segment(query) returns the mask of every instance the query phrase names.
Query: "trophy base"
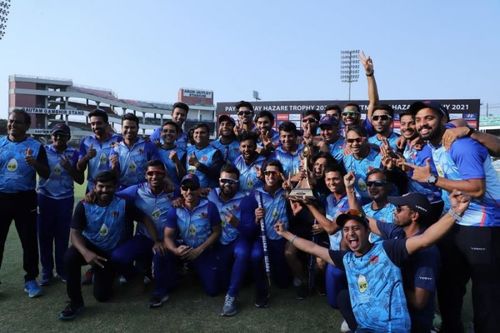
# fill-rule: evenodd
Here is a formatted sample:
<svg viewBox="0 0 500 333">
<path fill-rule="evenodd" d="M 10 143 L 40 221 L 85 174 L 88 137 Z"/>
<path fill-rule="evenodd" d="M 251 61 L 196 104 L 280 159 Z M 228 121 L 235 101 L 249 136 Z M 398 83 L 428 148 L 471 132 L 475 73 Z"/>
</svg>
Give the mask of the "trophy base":
<svg viewBox="0 0 500 333">
<path fill-rule="evenodd" d="M 311 189 L 304 188 L 300 188 L 300 189 L 295 188 L 289 193 L 288 198 L 294 200 L 298 200 L 315 199 L 313 192 Z"/>
</svg>

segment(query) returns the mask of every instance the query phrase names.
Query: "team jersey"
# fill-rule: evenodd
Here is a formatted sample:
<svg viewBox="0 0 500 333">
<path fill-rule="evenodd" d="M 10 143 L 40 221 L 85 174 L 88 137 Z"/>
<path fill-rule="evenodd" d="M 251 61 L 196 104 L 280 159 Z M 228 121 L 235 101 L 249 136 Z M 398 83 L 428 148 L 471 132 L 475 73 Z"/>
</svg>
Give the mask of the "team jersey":
<svg viewBox="0 0 500 333">
<path fill-rule="evenodd" d="M 280 143 L 280 141 L 279 132 L 271 128 L 270 133 L 271 142 L 274 147 L 278 147 Z M 264 147 L 261 140 L 260 141 L 260 136 L 257 142 L 257 146 L 258 148 L 262 148 Z"/>
<path fill-rule="evenodd" d="M 182 150 L 185 152 L 187 150 L 188 142 L 188 137 L 186 132 L 183 131 L 179 133 L 175 143 L 178 149 Z M 150 139 L 151 142 L 157 142 L 164 143 L 163 138 L 162 140 L 161 135 L 162 127 L 155 129 L 153 133 L 151 134 Z"/>
<path fill-rule="evenodd" d="M 500 227 L 500 182 L 496 173 L 492 165 L 491 159 L 486 148 L 474 140 L 469 138 L 462 138 L 455 141 L 447 152 L 443 146 L 435 147 L 429 144 L 432 150 L 432 155 L 439 176 L 454 180 L 484 179 L 486 186 L 485 193 L 481 199 L 476 198 L 472 199 L 467 209 L 458 224 L 465 226 L 486 227 Z M 449 207 L 448 197 L 444 196 L 445 207 Z"/>
<path fill-rule="evenodd" d="M 330 153 L 335 159 L 338 162 L 342 162 L 344 155 L 345 142 L 345 138 L 341 137 L 340 137 L 333 143 L 328 144 Z"/>
<path fill-rule="evenodd" d="M 394 132 L 391 132 L 390 136 L 386 139 L 390 147 L 393 151 L 397 151 L 398 149 L 397 144 L 398 138 L 399 140 L 399 135 Z M 378 147 L 382 146 L 383 142 L 383 141 L 378 138 L 377 134 L 374 135 L 368 138 L 368 142 L 373 145 L 377 147 Z"/>
<path fill-rule="evenodd" d="M 50 172 L 50 176 L 46 179 L 40 177 L 38 185 L 38 193 L 54 199 L 60 199 L 69 198 L 74 196 L 74 182 L 73 178 L 61 164 L 61 159 L 66 158 L 73 168 L 75 168 L 78 160 L 78 150 L 69 146 L 62 152 L 57 151 L 52 145 L 46 145 L 45 148 Z"/>
<path fill-rule="evenodd" d="M 104 251 L 110 251 L 114 249 L 122 239 L 123 233 L 126 228 L 126 202 L 125 200 L 115 196 L 111 203 L 106 206 L 101 206 L 94 204 L 83 202 L 83 206 L 85 211 L 86 225 L 82 231 L 82 235 L 95 246 Z"/>
<path fill-rule="evenodd" d="M 359 258 L 352 252 L 330 251 L 330 255 L 336 266 L 345 270 L 347 276 L 349 292 L 353 312 L 358 325 L 358 329 L 373 332 L 410 332 L 411 326 L 403 285 L 400 267 L 408 257 L 405 238 L 395 240 L 388 240 L 374 244 L 370 250 Z"/>
<path fill-rule="evenodd" d="M 387 203 L 383 208 L 376 210 L 372 208 L 372 203 L 367 203 L 362 208 L 366 215 L 367 216 L 377 220 L 382 221 L 386 223 L 394 223 L 394 214 L 396 210 L 396 206 L 391 203 Z M 370 232 L 369 238 L 369 242 L 374 243 L 379 241 L 383 239 L 376 234 Z"/>
<path fill-rule="evenodd" d="M 216 187 L 217 183 L 206 174 L 193 166 L 189 164 L 189 157 L 194 154 L 200 163 L 204 165 L 208 168 L 212 167 L 216 161 L 214 157 L 217 153 L 221 154 L 217 149 L 210 145 L 208 145 L 201 149 L 198 148 L 194 145 L 188 146 L 186 157 L 186 171 L 190 173 L 194 173 L 199 179 L 201 187 Z"/>
<path fill-rule="evenodd" d="M 168 193 L 162 192 L 158 194 L 153 193 L 148 183 L 146 182 L 138 185 L 133 185 L 122 190 L 116 193 L 116 195 L 134 203 L 135 206 L 152 219 L 157 229 L 157 234 L 160 239 L 163 239 L 164 231 L 166 224 L 168 211 L 172 206 L 172 201 L 174 198 L 174 193 Z M 136 226 L 136 234 L 145 236 L 151 238 L 144 224 L 140 223 Z"/>
<path fill-rule="evenodd" d="M 120 175 L 119 181 L 121 189 L 122 188 L 141 183 L 145 181 L 145 173 L 148 161 L 152 160 L 159 159 L 156 146 L 148 140 L 147 141 L 139 137 L 136 142 L 130 147 L 126 145 L 124 141 L 121 142 L 115 145 L 111 153 L 111 156 L 118 156 Z"/>
<path fill-rule="evenodd" d="M 15 193 L 25 191 L 34 190 L 36 186 L 36 170 L 25 161 L 27 149 L 31 149 L 31 154 L 35 160 L 39 158 L 40 150 L 44 150 L 42 144 L 29 136 L 25 140 L 18 142 L 9 140 L 7 136 L 0 137 L 0 193 Z"/>
<path fill-rule="evenodd" d="M 369 154 L 364 158 L 360 160 L 356 159 L 352 154 L 346 155 L 345 154 L 343 158 L 344 166 L 347 172 L 352 171 L 355 175 L 356 178 L 355 183 L 355 188 L 357 192 L 360 196 L 363 204 L 371 201 L 368 194 L 367 187 L 365 180 L 368 172 L 375 168 L 380 168 L 381 164 L 381 156 L 375 149 L 370 149 Z"/>
<path fill-rule="evenodd" d="M 166 168 L 167 173 L 169 177 L 177 187 L 180 186 L 180 178 L 177 172 L 176 166 L 172 159 L 170 159 L 170 153 L 175 150 L 177 153 L 178 159 L 182 162 L 180 163 L 185 163 L 185 151 L 174 146 L 174 147 L 170 149 L 166 149 L 160 148 L 158 150 L 158 154 L 161 161 L 162 161 Z"/>
<path fill-rule="evenodd" d="M 224 202 L 220 196 L 221 188 L 215 188 L 210 191 L 207 198 L 208 200 L 216 205 L 219 211 L 222 229 L 222 232 L 219 240 L 221 244 L 226 245 L 236 240 L 241 235 L 248 239 L 253 235 L 256 226 L 255 221 L 255 216 L 254 212 L 257 205 L 256 202 L 242 192 L 237 192 L 233 197 Z M 240 222 L 236 228 L 228 222 L 228 214 L 232 214 Z"/>
<path fill-rule="evenodd" d="M 224 144 L 222 143 L 220 138 L 210 143 L 213 147 L 217 149 L 222 153 L 223 159 L 225 161 L 230 162 L 234 164 L 235 161 L 240 154 L 239 147 L 239 141 L 235 139 L 228 144 Z"/>
<path fill-rule="evenodd" d="M 262 165 L 267 159 L 259 154 L 257 157 L 251 164 L 247 165 L 242 155 L 240 155 L 234 163 L 235 167 L 239 170 L 240 174 L 239 180 L 240 182 L 240 190 L 245 191 L 247 194 L 255 188 L 263 185 L 261 180 L 257 176 L 257 168 L 262 169 Z"/>
<path fill-rule="evenodd" d="M 302 160 L 301 154 L 304 148 L 304 145 L 299 145 L 296 151 L 292 153 L 286 151 L 280 146 L 277 148 L 272 156 L 269 160 L 275 159 L 281 162 L 284 170 L 284 176 L 287 177 L 290 175 L 292 176 L 298 173 L 300 168 L 301 162 L 301 158 Z"/>
<path fill-rule="evenodd" d="M 274 229 L 274 225 L 279 221 L 283 223 L 286 229 L 288 229 L 289 219 L 289 210 L 287 204 L 286 193 L 282 188 L 278 189 L 273 195 L 265 191 L 263 187 L 259 187 L 254 190 L 253 195 L 259 206 L 260 207 L 264 208 L 264 220 L 265 232 L 268 239 L 275 240 L 281 239 L 282 237 L 278 235 Z"/>
<path fill-rule="evenodd" d="M 436 168 L 432 159 L 432 153 L 431 148 L 426 143 L 421 150 L 417 150 L 415 147 L 411 147 L 408 143 L 404 148 L 403 156 L 407 162 L 419 166 L 426 166 L 426 160 L 430 158 L 431 171 L 435 174 L 437 173 Z M 442 194 L 440 189 L 436 186 L 425 183 L 418 182 L 411 179 L 413 173 L 412 169 L 407 172 L 409 182 L 408 183 L 408 192 L 415 192 L 425 194 L 430 203 L 434 203 L 442 201 Z"/>
<path fill-rule="evenodd" d="M 122 140 L 121 136 L 114 134 L 109 138 L 102 142 L 96 139 L 95 136 L 88 136 L 82 139 L 80 146 L 79 159 L 81 159 L 86 155 L 89 150 L 91 146 L 96 150 L 96 156 L 88 161 L 87 176 L 88 183 L 87 184 L 87 190 L 93 189 L 94 185 L 94 178 L 101 172 L 110 170 L 111 168 L 109 161 L 109 158 L 115 145 Z"/>
<path fill-rule="evenodd" d="M 206 241 L 212 233 L 212 228 L 215 226 L 220 224 L 221 222 L 218 210 L 215 204 L 205 199 L 201 199 L 198 205 L 191 210 L 184 207 L 173 208 L 168 211 L 167 216 L 167 222 L 166 226 L 170 228 L 175 229 L 179 232 L 179 235 L 185 244 L 193 248 L 198 247 Z"/>
<path fill-rule="evenodd" d="M 338 201 L 335 197 L 334 194 L 330 194 L 326 199 L 326 218 L 332 221 L 336 219 L 338 215 L 349 210 L 349 206 L 348 199 L 347 195 L 342 196 Z M 329 235 L 330 245 L 330 250 L 340 250 L 340 245 L 342 238 L 342 230 L 339 230 L 333 234 Z"/>
</svg>

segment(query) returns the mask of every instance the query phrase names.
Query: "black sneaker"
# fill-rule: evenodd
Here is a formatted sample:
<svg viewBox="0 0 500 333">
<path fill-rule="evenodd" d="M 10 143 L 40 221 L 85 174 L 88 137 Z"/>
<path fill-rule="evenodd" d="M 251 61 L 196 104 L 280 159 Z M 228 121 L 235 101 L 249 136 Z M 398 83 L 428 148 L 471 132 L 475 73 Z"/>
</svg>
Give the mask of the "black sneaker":
<svg viewBox="0 0 500 333">
<path fill-rule="evenodd" d="M 150 300 L 149 305 L 150 308 L 158 308 L 162 306 L 169 298 L 169 295 L 167 294 L 163 296 L 153 295 Z"/>
<path fill-rule="evenodd" d="M 84 306 L 83 304 L 74 304 L 70 302 L 68 304 L 63 311 L 60 312 L 59 317 L 60 320 L 67 321 L 72 320 L 83 310 Z"/>
<path fill-rule="evenodd" d="M 269 294 L 265 294 L 267 295 L 257 295 L 256 298 L 255 303 L 255 307 L 260 308 L 265 308 L 269 307 Z"/>
<path fill-rule="evenodd" d="M 296 294 L 296 299 L 298 300 L 302 300 L 306 298 L 308 294 L 308 290 L 307 286 L 303 283 L 301 285 L 297 286 L 295 286 Z"/>
</svg>

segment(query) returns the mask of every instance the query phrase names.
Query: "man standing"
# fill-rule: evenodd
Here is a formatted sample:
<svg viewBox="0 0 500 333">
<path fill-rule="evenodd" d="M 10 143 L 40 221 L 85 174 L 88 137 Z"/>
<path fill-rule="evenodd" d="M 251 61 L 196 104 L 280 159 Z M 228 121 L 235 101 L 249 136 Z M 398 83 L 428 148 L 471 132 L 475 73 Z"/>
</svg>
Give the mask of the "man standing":
<svg viewBox="0 0 500 333">
<path fill-rule="evenodd" d="M 58 123 L 52 129 L 52 145 L 45 145 L 50 173 L 49 178 L 40 178 L 38 189 L 38 203 L 39 207 L 38 222 L 38 234 L 40 245 L 40 259 L 42 267 L 42 277 L 40 281 L 41 286 L 49 284 L 53 277 L 54 261 L 58 277 L 65 281 L 64 265 L 63 261 L 68 245 L 70 226 L 74 203 L 74 181 L 82 185 L 84 181 L 84 174 L 76 169 L 76 164 L 78 160 L 78 150 L 68 147 L 67 143 L 70 139 L 70 128 L 63 123 Z"/>
<path fill-rule="evenodd" d="M 211 142 L 211 145 L 217 149 L 221 152 L 224 160 L 233 163 L 239 155 L 239 142 L 234 132 L 235 122 L 233 118 L 228 115 L 222 115 L 218 117 L 219 124 L 218 133 L 220 137 L 216 140 Z"/>
<path fill-rule="evenodd" d="M 462 332 L 461 312 L 466 283 L 472 278 L 472 285 L 474 320 L 474 328 L 476 332 L 496 332 L 500 330 L 498 322 L 500 315 L 500 252 L 500 184 L 486 148 L 474 140 L 467 137 L 457 139 L 447 151 L 442 144 L 442 138 L 448 118 L 447 110 L 437 103 L 425 101 L 412 104 L 409 109 L 415 117 L 416 128 L 422 138 L 427 141 L 432 151 L 432 155 L 438 174 L 432 174 L 429 162 L 424 166 L 406 165 L 413 169 L 413 179 L 420 182 L 426 182 L 449 192 L 456 189 L 471 196 L 472 200 L 462 219 L 454 227 L 450 236 L 443 241 L 440 247 L 443 261 L 442 275 L 438 288 L 438 298 L 443 321 L 442 332 Z"/>
<path fill-rule="evenodd" d="M 119 176 L 119 182 L 120 188 L 124 188 L 133 185 L 145 182 L 145 172 L 148 161 L 158 159 L 158 154 L 156 146 L 151 142 L 138 137 L 139 125 L 139 119 L 133 113 L 127 113 L 122 118 L 122 132 L 123 140 L 116 145 L 113 149 L 110 158 L 111 167 Z"/>
<path fill-rule="evenodd" d="M 239 172 L 240 176 L 239 180 L 240 182 L 240 190 L 244 191 L 248 193 L 257 187 L 262 186 L 262 182 L 258 175 L 266 158 L 257 153 L 257 134 L 253 132 L 242 133 L 240 137 L 240 154 L 234 163 Z"/>
<path fill-rule="evenodd" d="M 178 125 L 179 131 L 177 139 L 175 143 L 177 147 L 185 152 L 187 148 L 188 141 L 188 137 L 187 133 L 183 131 L 183 125 L 187 117 L 189 111 L 189 107 L 187 104 L 180 102 L 175 102 L 172 108 L 172 113 L 171 120 Z M 150 140 L 155 143 L 162 140 L 161 133 L 162 135 L 162 127 L 155 130 L 150 137 Z"/>
<path fill-rule="evenodd" d="M 10 225 L 13 219 L 23 248 L 23 267 L 26 272 L 24 289 L 31 298 L 39 296 L 43 293 L 36 280 L 38 273 L 38 249 L 36 225 L 37 212 L 36 175 L 48 179 L 50 171 L 48 167 L 46 151 L 40 143 L 27 135 L 26 133 L 31 123 L 30 115 L 21 109 L 14 109 L 9 115 L 7 123 L 7 136 L 0 138 L 0 265 L 3 258 L 3 252 Z"/>
<path fill-rule="evenodd" d="M 343 158 L 344 154 L 345 143 L 345 139 L 339 135 L 339 123 L 337 118 L 329 116 L 323 116 L 320 121 L 319 125 L 320 129 L 320 135 L 322 140 L 319 144 L 320 151 L 329 152 L 338 163 L 342 163 Z"/>
<path fill-rule="evenodd" d="M 81 265 L 92 264 L 94 271 L 94 297 L 100 302 L 106 302 L 112 295 L 112 286 L 117 267 L 111 261 L 112 253 L 123 240 L 124 230 L 128 229 L 133 220 L 144 223 L 151 237 L 156 240 L 158 237 L 153 223 L 140 211 L 136 209 L 134 205 L 116 196 L 115 192 L 118 184 L 118 180 L 115 173 L 111 171 L 105 171 L 95 176 L 95 183 L 93 191 L 87 194 L 86 198 L 79 203 L 75 209 L 70 232 L 72 246 L 67 250 L 64 261 L 67 280 L 67 292 L 70 302 L 59 315 L 59 320 L 72 320 L 83 310 L 84 304 L 81 289 Z M 158 252 L 164 251 L 162 245 L 158 240 L 153 246 L 153 251 Z"/>
<path fill-rule="evenodd" d="M 256 130 L 256 126 L 254 122 L 254 109 L 252 104 L 246 101 L 240 101 L 235 107 L 238 118 L 237 124 L 234 129 L 237 136 L 238 136 L 244 132 L 252 132 Z"/>
<path fill-rule="evenodd" d="M 257 207 L 257 203 L 254 198 L 248 196 L 243 192 L 239 190 L 239 170 L 231 164 L 225 164 L 221 170 L 219 181 L 219 188 L 212 189 L 208 196 L 208 200 L 215 204 L 218 209 L 222 223 L 222 233 L 220 239 L 219 255 L 221 259 L 222 263 L 221 267 L 224 272 L 224 281 L 229 280 L 229 285 L 221 314 L 223 316 L 232 316 L 237 313 L 236 300 L 241 285 L 249 265 L 250 251 L 251 244 L 256 235 L 256 229 L 254 211 Z"/>
<path fill-rule="evenodd" d="M 391 106 L 384 104 L 375 106 L 370 120 L 375 134 L 369 138 L 369 142 L 373 145 L 379 147 L 386 141 L 393 150 L 397 150 L 397 143 L 399 136 L 393 130 L 393 125 L 394 111 Z"/>
<path fill-rule="evenodd" d="M 186 159 L 185 155 L 186 151 L 181 148 L 177 147 L 176 140 L 181 131 L 177 123 L 170 121 L 166 121 L 162 127 L 161 137 L 163 142 L 158 149 L 159 158 L 165 165 L 168 176 L 172 181 L 176 187 L 180 186 L 180 181 L 185 174 L 185 169 Z"/>
<path fill-rule="evenodd" d="M 77 164 L 77 167 L 80 172 L 84 172 L 88 166 L 87 177 L 87 192 L 94 188 L 94 178 L 99 172 L 110 170 L 111 168 L 109 161 L 111 153 L 115 144 L 121 141 L 121 137 L 113 133 L 109 130 L 108 115 L 104 110 L 96 109 L 88 114 L 88 118 L 90 122 L 91 128 L 94 133 L 94 136 L 88 136 L 82 139 L 80 146 L 79 160 Z"/>
<path fill-rule="evenodd" d="M 270 160 L 275 159 L 279 161 L 283 168 L 285 177 L 292 177 L 296 176 L 296 178 L 300 177 L 299 171 L 302 157 L 301 154 L 304 146 L 297 143 L 297 130 L 295 124 L 292 122 L 286 121 L 279 126 L 280 140 L 280 146 L 276 150 L 274 154 Z"/>
</svg>

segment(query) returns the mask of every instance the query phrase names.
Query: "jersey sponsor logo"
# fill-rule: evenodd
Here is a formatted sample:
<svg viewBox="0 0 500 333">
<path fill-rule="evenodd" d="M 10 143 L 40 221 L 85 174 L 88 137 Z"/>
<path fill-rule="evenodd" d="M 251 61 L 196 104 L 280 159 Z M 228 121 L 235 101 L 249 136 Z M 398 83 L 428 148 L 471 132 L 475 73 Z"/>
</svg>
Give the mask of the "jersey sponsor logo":
<svg viewBox="0 0 500 333">
<path fill-rule="evenodd" d="M 205 155 L 203 156 L 202 156 L 200 160 L 204 162 L 208 161 L 208 157 Z"/>
<path fill-rule="evenodd" d="M 435 280 L 431 277 L 421 276 L 417 277 L 421 280 L 431 281 Z"/>
<path fill-rule="evenodd" d="M 378 263 L 379 259 L 379 257 L 377 256 L 372 256 L 369 260 L 370 264 L 372 264 L 373 265 Z"/>
</svg>

